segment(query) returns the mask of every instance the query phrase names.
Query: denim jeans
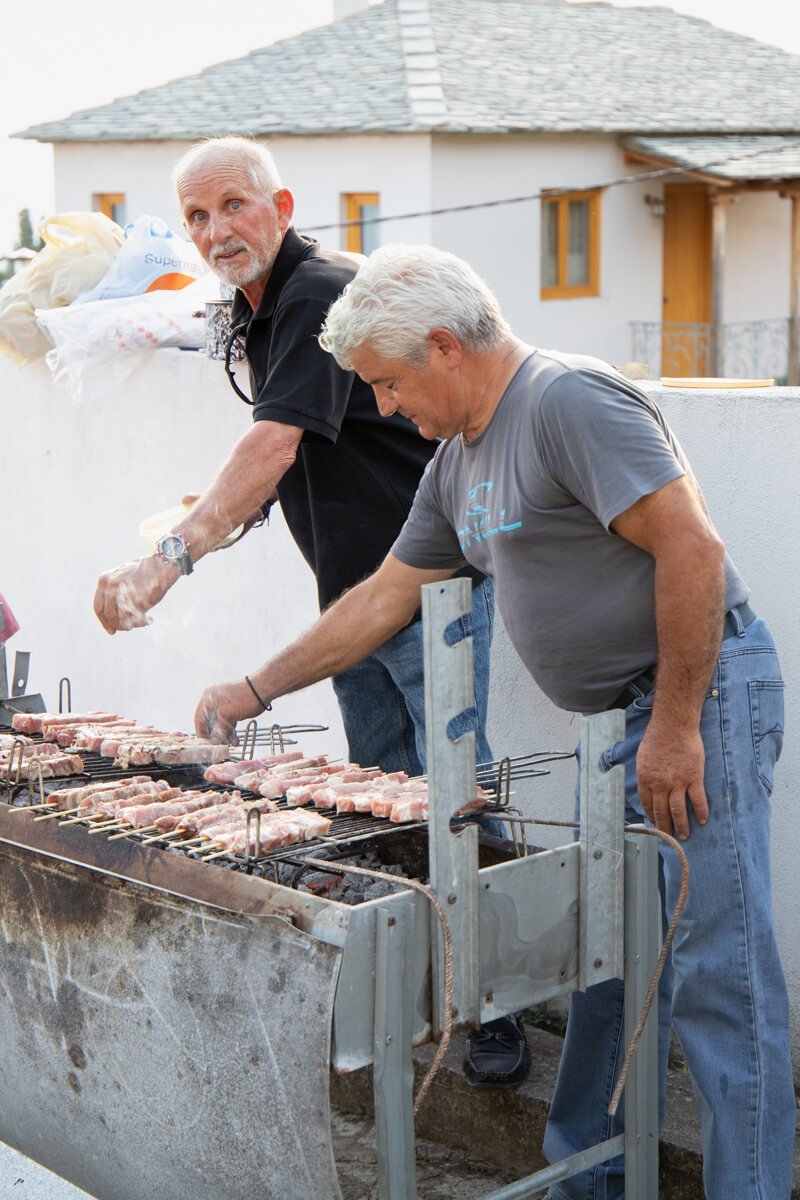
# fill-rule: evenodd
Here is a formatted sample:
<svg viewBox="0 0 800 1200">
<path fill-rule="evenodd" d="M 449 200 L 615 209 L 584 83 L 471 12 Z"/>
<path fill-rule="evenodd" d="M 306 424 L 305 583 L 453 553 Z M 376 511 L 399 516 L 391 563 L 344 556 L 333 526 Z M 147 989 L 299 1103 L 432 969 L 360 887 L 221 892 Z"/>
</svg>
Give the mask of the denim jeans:
<svg viewBox="0 0 800 1200">
<path fill-rule="evenodd" d="M 692 822 L 690 837 L 683 844 L 690 868 L 688 899 L 659 992 L 660 1112 L 662 1117 L 669 1028 L 674 1021 L 692 1078 L 701 1121 L 704 1188 L 708 1200 L 788 1200 L 791 1190 L 791 1161 L 796 1115 L 788 1037 L 788 1002 L 772 918 L 769 854 L 769 798 L 783 738 L 783 685 L 774 644 L 764 622 L 757 620 L 723 642 L 702 711 L 701 730 L 706 755 L 705 786 L 711 815 L 703 828 Z M 607 1117 L 606 1110 L 623 1057 L 622 983 L 611 981 L 572 996 L 564 1049 L 544 1142 L 544 1153 L 551 1163 L 622 1131 L 624 1121 Z M 604 767 L 625 766 L 627 820 L 642 821 L 635 779 L 635 757 L 652 709 L 652 694 L 635 700 L 626 710 L 626 739 L 603 754 Z M 552 1187 L 549 1195 L 560 1200 L 621 1200 L 625 1191 L 620 1157 Z M 673 912 L 680 884 L 678 857 L 668 848 L 659 849 L 665 917 Z"/>
<path fill-rule="evenodd" d="M 426 758 L 422 620 L 418 619 L 387 641 L 370 656 L 346 671 L 334 677 L 332 681 L 342 715 L 351 760 L 366 766 L 375 764 L 385 771 L 404 770 L 411 776 L 424 774 Z M 476 732 L 476 762 L 491 761 L 492 755 L 486 734 L 490 665 L 490 651 L 494 611 L 493 581 L 487 580 L 473 588 L 473 610 L 448 628 L 446 639 L 451 644 L 472 633 L 475 695 L 475 708 L 459 715 L 451 724 L 449 731 L 454 740 L 471 728 Z"/>
</svg>

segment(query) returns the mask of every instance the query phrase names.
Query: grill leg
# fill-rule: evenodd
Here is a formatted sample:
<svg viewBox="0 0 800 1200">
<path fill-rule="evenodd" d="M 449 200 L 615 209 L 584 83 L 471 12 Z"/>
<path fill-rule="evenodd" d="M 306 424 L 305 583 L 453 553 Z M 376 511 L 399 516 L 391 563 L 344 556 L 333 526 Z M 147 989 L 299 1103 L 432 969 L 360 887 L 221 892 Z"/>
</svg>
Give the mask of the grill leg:
<svg viewBox="0 0 800 1200">
<path fill-rule="evenodd" d="M 409 902 L 392 907 L 392 915 L 380 908 L 377 912 L 376 941 L 375 1023 L 373 1079 L 380 1200 L 417 1200 L 416 1165 L 413 1114 L 413 1066 L 411 1054 L 414 997 L 409 986 L 409 973 L 405 970 L 409 957 L 410 932 L 413 926 L 414 908 Z"/>
<path fill-rule="evenodd" d="M 659 953 L 660 910 L 658 882 L 658 847 L 654 837 L 630 835 L 625 842 L 625 1042 L 630 1041 Z M 658 1193 L 658 1001 L 656 994 L 627 1079 L 624 1095 L 625 1115 L 625 1200 L 652 1200 Z"/>
</svg>

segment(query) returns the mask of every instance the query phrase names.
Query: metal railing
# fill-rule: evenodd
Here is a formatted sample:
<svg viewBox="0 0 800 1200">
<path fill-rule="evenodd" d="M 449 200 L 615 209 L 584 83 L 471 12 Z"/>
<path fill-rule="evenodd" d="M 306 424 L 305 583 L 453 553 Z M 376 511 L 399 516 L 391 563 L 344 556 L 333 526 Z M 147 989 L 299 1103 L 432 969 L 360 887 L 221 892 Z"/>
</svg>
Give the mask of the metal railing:
<svg viewBox="0 0 800 1200">
<path fill-rule="evenodd" d="M 648 364 L 651 378 L 704 376 L 712 373 L 712 323 L 643 322 L 635 321 L 631 323 L 633 360 Z M 775 378 L 777 384 L 783 385 L 787 382 L 789 354 L 789 318 L 761 320 L 732 322 L 723 324 L 722 374 L 728 377 L 755 378 Z"/>
</svg>

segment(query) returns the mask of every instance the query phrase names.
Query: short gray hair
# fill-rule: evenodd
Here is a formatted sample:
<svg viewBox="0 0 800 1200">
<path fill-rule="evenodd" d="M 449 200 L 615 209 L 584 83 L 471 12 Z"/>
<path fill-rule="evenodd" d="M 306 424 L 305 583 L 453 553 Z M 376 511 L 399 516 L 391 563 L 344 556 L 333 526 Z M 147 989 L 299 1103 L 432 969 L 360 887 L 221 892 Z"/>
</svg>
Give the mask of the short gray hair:
<svg viewBox="0 0 800 1200">
<path fill-rule="evenodd" d="M 191 147 L 176 163 L 171 176 L 174 189 L 178 190 L 183 179 L 192 173 L 196 167 L 207 162 L 220 161 L 241 165 L 249 176 L 252 183 L 267 196 L 272 196 L 274 192 L 283 186 L 273 155 L 265 146 L 251 139 L 239 135 L 205 139 Z"/>
<path fill-rule="evenodd" d="M 380 356 L 421 368 L 429 359 L 428 335 L 433 328 L 447 328 L 467 349 L 479 354 L 491 351 L 512 336 L 493 292 L 464 260 L 430 246 L 391 245 L 375 250 L 330 309 L 318 339 L 344 369 L 352 369 L 350 354 L 366 343 Z"/>
</svg>

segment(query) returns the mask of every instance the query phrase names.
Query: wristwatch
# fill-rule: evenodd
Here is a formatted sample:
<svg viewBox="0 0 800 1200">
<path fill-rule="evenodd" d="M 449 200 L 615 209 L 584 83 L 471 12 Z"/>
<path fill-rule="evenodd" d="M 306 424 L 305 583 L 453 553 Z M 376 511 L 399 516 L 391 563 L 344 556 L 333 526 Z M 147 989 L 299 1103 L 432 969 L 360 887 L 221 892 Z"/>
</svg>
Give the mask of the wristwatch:
<svg viewBox="0 0 800 1200">
<path fill-rule="evenodd" d="M 193 572 L 193 565 L 187 540 L 181 532 L 171 532 L 161 537 L 156 544 L 156 552 L 161 559 L 176 566 L 182 575 L 187 575 Z"/>
</svg>

